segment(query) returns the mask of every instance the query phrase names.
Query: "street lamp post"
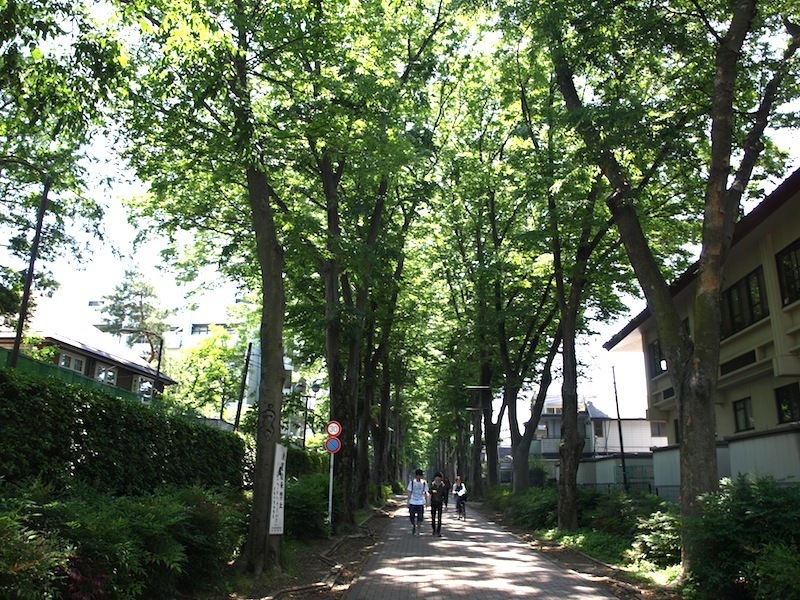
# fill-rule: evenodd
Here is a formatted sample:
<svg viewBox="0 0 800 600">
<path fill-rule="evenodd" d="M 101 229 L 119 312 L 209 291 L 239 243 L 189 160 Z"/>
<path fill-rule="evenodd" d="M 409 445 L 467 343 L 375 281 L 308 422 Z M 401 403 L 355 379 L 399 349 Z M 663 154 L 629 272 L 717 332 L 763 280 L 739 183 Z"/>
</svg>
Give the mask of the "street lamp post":
<svg viewBox="0 0 800 600">
<path fill-rule="evenodd" d="M 308 400 L 309 396 L 305 395 L 305 400 L 304 423 L 302 439 L 302 446 L 305 450 L 306 440 L 307 419 L 308 415 Z M 319 381 L 317 380 L 312 382 L 311 389 L 314 395 L 315 403 L 316 405 L 316 396 L 321 388 Z"/>
<path fill-rule="evenodd" d="M 294 391 L 299 393 L 304 400 L 304 416 L 302 434 L 302 448 L 305 449 L 306 443 L 306 434 L 308 414 L 308 406 L 310 396 L 306 392 L 308 387 L 305 378 L 301 377 L 294 387 Z M 314 380 L 310 387 L 316 401 L 316 395 L 321 388 L 320 384 L 318 380 Z"/>
</svg>

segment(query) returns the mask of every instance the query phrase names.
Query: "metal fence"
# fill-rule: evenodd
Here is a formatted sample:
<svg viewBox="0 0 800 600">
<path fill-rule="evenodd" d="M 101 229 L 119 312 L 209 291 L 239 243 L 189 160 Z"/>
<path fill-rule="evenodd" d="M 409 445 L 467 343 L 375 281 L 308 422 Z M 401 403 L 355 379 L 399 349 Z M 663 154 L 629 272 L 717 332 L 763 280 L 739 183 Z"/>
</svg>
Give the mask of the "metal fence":
<svg viewBox="0 0 800 600">
<path fill-rule="evenodd" d="M 635 482 L 629 482 L 628 487 L 628 492 L 638 492 L 654 494 L 667 501 L 676 504 L 680 501 L 680 485 L 668 485 L 656 486 L 651 482 Z M 625 491 L 625 486 L 621 483 L 607 483 L 605 484 L 578 484 L 582 488 L 593 488 L 608 494 L 615 492 Z"/>
</svg>

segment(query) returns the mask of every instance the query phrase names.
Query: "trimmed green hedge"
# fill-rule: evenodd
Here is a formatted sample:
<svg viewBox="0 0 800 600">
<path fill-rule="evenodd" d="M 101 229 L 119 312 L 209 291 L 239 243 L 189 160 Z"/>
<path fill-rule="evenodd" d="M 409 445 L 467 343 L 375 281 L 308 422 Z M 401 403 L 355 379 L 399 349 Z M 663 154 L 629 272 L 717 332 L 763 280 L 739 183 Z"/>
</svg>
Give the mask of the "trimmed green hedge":
<svg viewBox="0 0 800 600">
<path fill-rule="evenodd" d="M 238 435 L 209 427 L 188 418 L 169 416 L 144 405 L 119 399 L 101 391 L 79 387 L 47 378 L 0 368 L 0 463 L 4 468 L 4 480 L 15 483 L 34 477 L 44 481 L 63 481 L 75 479 L 114 494 L 146 494 L 163 485 L 188 486 L 195 485 L 240 487 L 242 483 L 244 444 Z"/>
</svg>

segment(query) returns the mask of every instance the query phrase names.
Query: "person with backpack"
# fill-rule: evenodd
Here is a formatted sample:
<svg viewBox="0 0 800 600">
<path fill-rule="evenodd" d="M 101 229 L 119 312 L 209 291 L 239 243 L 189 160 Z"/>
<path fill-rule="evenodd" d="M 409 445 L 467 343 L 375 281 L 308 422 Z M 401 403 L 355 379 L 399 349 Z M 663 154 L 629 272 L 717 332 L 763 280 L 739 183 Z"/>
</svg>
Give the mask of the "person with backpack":
<svg viewBox="0 0 800 600">
<path fill-rule="evenodd" d="M 421 528 L 424 517 L 424 510 L 427 505 L 428 493 L 428 483 L 422 478 L 423 472 L 420 468 L 415 471 L 415 477 L 409 483 L 407 487 L 408 495 L 409 516 L 412 524 L 412 535 L 419 535 L 421 532 Z"/>
<path fill-rule="evenodd" d="M 437 472 L 434 477 L 434 481 L 430 486 L 430 501 L 432 521 L 432 535 L 442 537 L 441 528 L 443 505 L 447 496 L 447 489 L 443 483 L 441 473 Z"/>
</svg>

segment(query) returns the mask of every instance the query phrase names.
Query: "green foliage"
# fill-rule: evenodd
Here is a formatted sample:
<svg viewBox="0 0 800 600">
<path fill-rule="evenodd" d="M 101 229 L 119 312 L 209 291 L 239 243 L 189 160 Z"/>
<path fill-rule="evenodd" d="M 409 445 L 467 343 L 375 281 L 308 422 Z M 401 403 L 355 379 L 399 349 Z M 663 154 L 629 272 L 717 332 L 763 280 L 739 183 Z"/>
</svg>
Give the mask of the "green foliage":
<svg viewBox="0 0 800 600">
<path fill-rule="evenodd" d="M 741 476 L 735 480 L 724 480 L 719 491 L 701 498 L 702 511 L 700 519 L 688 522 L 686 532 L 688 542 L 695 545 L 696 552 L 691 575 L 707 598 L 727 597 L 744 592 L 752 584 L 746 578 L 747 569 L 754 573 L 752 565 L 764 566 L 763 555 L 768 546 L 778 544 L 800 546 L 800 497 L 797 486 L 782 486 L 773 478 L 767 477 L 750 480 Z M 779 552 L 775 547 L 770 552 Z"/>
<path fill-rule="evenodd" d="M 681 563 L 681 537 L 680 520 L 677 510 L 673 510 L 657 511 L 645 518 L 640 518 L 637 527 L 637 533 L 634 540 L 630 557 L 633 562 L 645 561 L 659 567 L 664 568 Z"/>
<path fill-rule="evenodd" d="M 618 490 L 607 495 L 592 488 L 580 490 L 580 522 L 583 526 L 615 535 L 628 540 L 632 542 L 638 529 L 640 520 L 648 517 L 656 510 L 666 507 L 666 503 L 657 496 L 649 494 L 627 494 Z"/>
<path fill-rule="evenodd" d="M 393 494 L 402 494 L 406 492 L 406 488 L 404 484 L 400 481 L 396 481 L 391 483 L 391 489 Z"/>
<path fill-rule="evenodd" d="M 390 485 L 383 485 L 370 482 L 368 493 L 368 500 L 372 505 L 379 506 L 383 505 L 390 497 L 392 492 L 392 489 Z"/>
<path fill-rule="evenodd" d="M 28 538 L 41 540 L 38 555 L 33 556 L 28 571 L 39 571 L 61 591 L 57 597 L 72 599 L 91 597 L 138 598 L 168 598 L 197 591 L 219 579 L 225 566 L 239 546 L 244 532 L 243 499 L 239 493 L 196 488 L 162 490 L 144 497 L 114 497 L 80 485 L 61 495 L 43 487 L 19 488 L 4 486 L 1 491 L 0 523 L 5 523 L 15 514 L 8 508 L 15 507 L 19 519 L 27 522 Z M 58 533 L 61 551 L 53 552 L 48 546 L 53 531 Z"/>
<path fill-rule="evenodd" d="M 81 229 L 101 235 L 97 227 L 103 212 L 99 204 L 84 195 L 91 178 L 87 169 L 86 148 L 92 134 L 105 118 L 109 102 L 115 95 L 124 73 L 125 60 L 115 32 L 101 26 L 90 16 L 90 2 L 53 0 L 17 0 L 0 3 L 0 123 L 0 227 L 3 233 L 5 255 L 2 262 L 11 256 L 26 262 L 30 255 L 32 232 L 46 179 L 51 186 L 38 256 L 49 261 L 63 255 L 80 260 L 83 256 L 84 247 L 75 234 Z M 18 281 L 8 273 L 18 269 L 18 262 L 10 261 L 9 270 L 3 264 L 0 279 L 0 309 L 6 317 L 9 304 L 17 298 Z M 53 288 L 50 275 L 39 272 L 35 281 L 39 290 Z"/>
<path fill-rule="evenodd" d="M 310 475 L 322 473 L 327 473 L 327 469 L 329 461 L 329 454 L 298 448 L 291 444 L 287 444 L 287 453 L 286 474 L 287 478 L 299 478 Z"/>
<path fill-rule="evenodd" d="M 125 270 L 123 281 L 116 286 L 112 294 L 103 297 L 103 304 L 100 310 L 104 314 L 102 330 L 117 335 L 126 334 L 129 347 L 143 338 L 150 347 L 148 362 L 155 360 L 164 334 L 170 327 L 165 320 L 176 311 L 162 309 L 158 304 L 156 288 L 138 270 Z"/>
<path fill-rule="evenodd" d="M 233 337 L 222 326 L 211 326 L 211 333 L 198 344 L 181 352 L 175 372 L 180 385 L 169 394 L 183 405 L 203 413 L 218 416 L 222 407 L 231 404 L 235 406 L 238 401 L 246 353 L 246 340 L 234 341 Z"/>
<path fill-rule="evenodd" d="M 18 317 L 23 286 L 23 281 L 22 273 L 14 269 L 0 265 L 0 325 L 15 327 L 16 323 L 14 316 Z"/>
<path fill-rule="evenodd" d="M 513 494 L 509 499 L 506 514 L 512 519 L 515 524 L 532 531 L 553 528 L 557 523 L 557 515 L 558 493 L 556 489 L 550 488 L 531 488 L 521 493 Z"/>
<path fill-rule="evenodd" d="M 162 485 L 221 485 L 241 486 L 244 448 L 241 437 L 205 426 L 194 420 L 168 416 L 141 404 L 121 400 L 98 390 L 88 389 L 14 371 L 0 370 L 0 459 L 8 482 L 18 482 L 31 477 L 38 477 L 45 481 L 81 481 L 113 493 L 128 494 L 146 493 Z"/>
<path fill-rule="evenodd" d="M 330 525 L 327 519 L 328 505 L 328 493 L 329 479 L 327 475 L 321 474 L 316 474 L 287 482 L 284 515 L 286 533 L 298 539 L 312 539 L 328 537 L 330 531 Z"/>
<path fill-rule="evenodd" d="M 748 588 L 756 600 L 770 600 L 778 598 L 800 598 L 800 579 L 798 575 L 800 571 L 800 556 L 797 545 L 780 542 L 771 542 L 759 550 L 756 558 L 745 566 L 744 573 Z"/>
<path fill-rule="evenodd" d="M 0 577 L 0 598 L 17 598 L 21 600 L 37 600 L 54 598 L 67 564 L 71 550 L 69 546 L 53 534 L 32 529 L 26 524 L 22 506 L 8 506 L 4 498 L 0 498 Z"/>
<path fill-rule="evenodd" d="M 558 542 L 586 553 L 599 560 L 611 564 L 618 564 L 622 562 L 629 545 L 625 539 L 611 533 L 595 530 L 581 529 L 575 532 L 553 531 L 545 538 Z"/>
<path fill-rule="evenodd" d="M 492 509 L 503 512 L 507 510 L 512 498 L 512 486 L 509 484 L 500 484 L 489 489 L 486 494 L 485 500 Z"/>
</svg>

